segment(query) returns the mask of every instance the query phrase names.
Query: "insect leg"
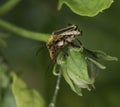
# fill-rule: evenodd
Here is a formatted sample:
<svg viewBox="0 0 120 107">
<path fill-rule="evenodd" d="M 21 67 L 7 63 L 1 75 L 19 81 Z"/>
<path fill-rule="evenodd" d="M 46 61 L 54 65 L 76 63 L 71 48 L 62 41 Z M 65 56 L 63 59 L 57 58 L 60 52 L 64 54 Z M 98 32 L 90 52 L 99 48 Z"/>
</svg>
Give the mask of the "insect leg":
<svg viewBox="0 0 120 107">
<path fill-rule="evenodd" d="M 76 40 L 80 43 L 78 44 L 82 45 L 82 43 L 77 37 Z"/>
<path fill-rule="evenodd" d="M 84 52 L 90 55 L 95 58 L 97 58 L 96 54 L 92 51 L 84 47 L 82 48 L 84 48 Z M 78 44 L 82 45 L 81 41 L 77 38 L 75 39 L 80 43 Z"/>
<path fill-rule="evenodd" d="M 80 48 L 80 46 L 75 44 L 74 43 L 69 41 L 64 41 L 66 42 L 73 47 Z"/>
</svg>

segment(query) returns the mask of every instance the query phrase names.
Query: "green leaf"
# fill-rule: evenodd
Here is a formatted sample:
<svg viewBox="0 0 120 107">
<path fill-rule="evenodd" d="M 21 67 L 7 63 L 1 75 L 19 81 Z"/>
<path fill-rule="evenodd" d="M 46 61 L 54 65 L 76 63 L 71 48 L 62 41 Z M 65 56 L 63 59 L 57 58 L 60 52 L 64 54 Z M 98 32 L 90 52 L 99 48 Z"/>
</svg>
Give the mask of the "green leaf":
<svg viewBox="0 0 120 107">
<path fill-rule="evenodd" d="M 98 13 L 103 11 L 105 9 L 109 8 L 110 6 L 113 2 L 113 0 L 59 0 L 58 10 L 59 9 L 61 9 L 62 5 L 65 4 L 75 13 L 79 15 L 86 16 L 94 16 L 98 14 Z"/>
<path fill-rule="evenodd" d="M 9 80 L 10 82 L 8 75 L 7 77 L 6 73 L 8 70 L 7 64 L 6 66 L 3 62 L 0 62 L 0 88 L 7 88 L 9 84 Z M 1 57 L 0 60 L 2 60 Z"/>
<path fill-rule="evenodd" d="M 72 47 L 69 51 L 69 54 L 66 60 L 67 62 L 66 61 L 67 65 L 67 70 L 70 71 L 72 71 L 68 73 L 70 77 L 72 74 L 73 76 L 73 74 L 77 76 L 87 83 L 90 84 L 91 83 L 91 79 L 90 81 L 89 76 L 87 70 L 87 65 L 86 60 L 83 54 L 82 53 L 81 51 L 80 53 L 78 49 L 78 51 L 73 48 Z"/>
<path fill-rule="evenodd" d="M 118 61 L 118 58 L 116 57 L 111 56 L 100 50 L 97 50 L 92 52 L 97 56 L 97 58 L 110 61 Z"/>
<path fill-rule="evenodd" d="M 74 48 L 70 47 L 67 51 L 68 54 L 65 58 L 64 56 L 66 56 L 62 54 L 65 54 L 61 52 L 61 54 L 60 52 L 57 58 L 57 63 L 60 67 L 63 73 L 63 75 L 66 81 L 70 86 L 72 90 L 76 93 L 81 96 L 82 95 L 81 90 L 83 88 L 88 88 L 86 89 L 91 90 L 91 86 L 93 86 L 94 80 L 95 79 L 89 77 L 88 69 L 87 66 L 87 62 L 82 52 L 80 51 L 83 49 L 79 48 L 81 49 L 77 48 Z"/>
<path fill-rule="evenodd" d="M 45 103 L 42 97 L 38 92 L 33 89 L 27 87 L 27 86 L 20 78 L 16 76 L 14 72 L 12 72 L 11 75 L 13 79 L 13 82 L 11 86 L 13 94 L 15 98 L 17 107 L 45 107 Z"/>
<path fill-rule="evenodd" d="M 101 69 L 105 69 L 106 67 L 93 59 L 88 57 L 87 59 L 93 63 L 99 68 Z"/>
</svg>

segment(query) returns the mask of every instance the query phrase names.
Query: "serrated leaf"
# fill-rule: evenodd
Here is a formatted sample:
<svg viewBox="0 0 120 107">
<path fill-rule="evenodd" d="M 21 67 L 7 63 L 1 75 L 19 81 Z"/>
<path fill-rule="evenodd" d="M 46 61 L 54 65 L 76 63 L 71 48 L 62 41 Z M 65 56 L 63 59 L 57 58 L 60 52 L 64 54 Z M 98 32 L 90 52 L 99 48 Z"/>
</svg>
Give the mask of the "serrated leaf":
<svg viewBox="0 0 120 107">
<path fill-rule="evenodd" d="M 16 76 L 14 72 L 12 72 L 11 75 L 13 79 L 13 82 L 11 86 L 12 91 L 15 98 L 17 107 L 45 107 L 45 103 L 42 97 L 43 96 L 39 96 L 41 95 L 35 90 L 27 87 L 27 86 L 20 78 Z"/>
<path fill-rule="evenodd" d="M 65 4 L 75 13 L 79 15 L 86 16 L 94 16 L 98 14 L 98 13 L 103 11 L 105 9 L 109 8 L 113 2 L 113 0 L 98 0 L 100 1 L 96 0 L 59 0 L 58 9 L 61 9 L 62 5 Z"/>
</svg>

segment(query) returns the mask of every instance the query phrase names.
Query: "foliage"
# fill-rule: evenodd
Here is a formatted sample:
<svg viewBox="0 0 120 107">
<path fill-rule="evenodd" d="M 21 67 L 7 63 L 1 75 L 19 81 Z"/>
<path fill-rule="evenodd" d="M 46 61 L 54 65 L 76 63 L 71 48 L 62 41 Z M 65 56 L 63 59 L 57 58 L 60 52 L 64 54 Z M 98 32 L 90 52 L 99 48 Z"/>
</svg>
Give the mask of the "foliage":
<svg viewBox="0 0 120 107">
<path fill-rule="evenodd" d="M 48 37 L 47 38 L 48 34 L 39 33 L 26 30 L 15 26 L 1 19 L 0 20 L 0 26 L 4 28 L 13 32 L 14 33 L 19 34 L 19 35 L 24 37 L 33 39 L 43 41 L 47 41 Z"/>
<path fill-rule="evenodd" d="M 62 5 L 65 4 L 69 7 L 70 7 L 71 10 L 75 13 L 79 15 L 86 16 L 95 16 L 100 12 L 101 12 L 105 9 L 110 7 L 110 6 L 113 2 L 113 0 L 99 0 L 101 1 L 95 0 L 59 0 L 59 4 L 58 9 L 61 9 Z"/>
<path fill-rule="evenodd" d="M 58 7 L 59 11 L 61 9 L 63 4 L 66 4 L 72 11 L 65 7 L 60 11 L 58 12 L 56 8 L 57 3 L 55 1 L 33 0 L 1 0 L 0 3 L 0 107 L 39 107 L 45 107 L 48 101 L 45 101 L 42 95 L 44 95 L 46 99 L 50 99 L 51 97 L 50 93 L 54 85 L 53 86 L 54 77 L 46 75 L 46 69 L 49 62 L 48 57 L 49 57 L 46 51 L 42 53 L 39 57 L 34 56 L 35 50 L 31 51 L 27 48 L 31 48 L 33 43 L 38 44 L 42 47 L 42 42 L 47 42 L 49 37 L 50 33 L 61 26 L 62 27 L 69 23 L 77 23 L 83 29 L 84 35 L 84 40 L 82 40 L 85 46 L 91 47 L 97 49 L 102 49 L 108 51 L 112 54 L 119 56 L 120 52 L 117 48 L 119 45 L 119 36 L 120 32 L 118 23 L 119 19 L 117 11 L 119 7 L 117 0 L 110 9 L 99 15 L 96 15 L 105 9 L 109 8 L 113 2 L 113 0 L 99 0 L 101 1 L 93 0 L 94 1 L 86 0 L 59 0 Z M 69 51 L 69 55 L 64 59 L 62 51 L 57 58 L 57 62 L 54 67 L 54 74 L 58 75 L 56 71 L 57 69 L 61 69 L 64 77 L 66 81 L 70 86 L 73 91 L 79 95 L 82 95 L 81 88 L 87 88 L 88 90 L 92 89 L 88 86 L 90 85 L 94 88 L 94 83 L 98 72 L 93 72 L 99 68 L 103 69 L 107 68 L 104 65 L 100 64 L 98 60 L 113 60 L 117 61 L 117 58 L 110 56 L 102 51 L 91 51 L 96 55 L 97 59 L 96 61 L 93 57 L 92 58 L 90 53 L 80 49 L 68 48 L 70 49 L 64 52 L 68 53 Z M 67 91 L 69 90 L 63 81 L 61 85 L 61 92 L 63 92 L 59 98 L 57 102 L 58 107 L 61 107 L 61 103 L 63 107 L 80 107 L 87 107 L 91 105 L 93 107 L 105 107 L 109 105 L 112 106 L 119 107 L 119 85 L 118 87 L 119 81 L 119 64 L 111 63 L 106 63 L 108 71 L 103 73 L 104 75 L 98 77 L 97 90 L 90 94 L 85 92 L 84 96 L 82 98 L 72 95 L 72 91 Z M 80 17 L 82 16 L 89 16 L 90 17 Z M 78 16 L 73 13 L 75 13 L 81 16 Z M 50 72 L 51 76 L 53 74 Z M 77 77 L 79 74 L 79 78 Z M 24 27 L 17 27 L 22 26 Z"/>
<path fill-rule="evenodd" d="M 86 88 L 90 91 L 93 87 L 94 89 L 94 84 L 97 73 L 96 75 L 97 72 L 96 72 L 98 68 L 103 69 L 107 68 L 106 67 L 102 65 L 97 61 L 96 61 L 97 59 L 102 59 L 110 61 L 117 61 L 117 58 L 115 57 L 110 56 L 105 53 L 101 51 L 91 51 L 92 53 L 89 53 L 90 55 L 85 55 L 84 52 L 85 51 L 87 50 L 83 48 L 84 47 L 78 48 L 68 47 L 67 51 L 62 52 L 58 55 L 57 60 L 57 62 L 55 66 L 54 67 L 53 74 L 55 74 L 56 75 L 60 68 L 63 73 L 63 75 L 65 79 L 70 86 L 73 91 L 79 95 L 82 96 L 81 88 L 82 90 L 82 88 Z M 93 55 L 97 58 L 95 61 L 94 59 L 89 57 L 91 55 L 92 55 L 93 54 L 95 54 Z M 66 56 L 63 54 L 67 54 Z"/>
<path fill-rule="evenodd" d="M 13 83 L 11 84 L 11 88 L 16 101 L 16 103 L 17 107 L 24 107 L 22 106 L 29 107 L 35 107 L 33 106 L 40 107 L 45 107 L 45 103 L 43 99 L 36 90 L 28 88 L 24 82 L 19 78 L 18 78 L 14 72 L 11 72 L 11 75 L 13 79 Z M 24 99 L 21 99 L 22 98 Z"/>
<path fill-rule="evenodd" d="M 0 15 L 3 14 L 7 13 L 8 12 L 14 8 L 14 6 L 15 6 L 22 0 L 8 0 L 7 2 L 3 4 L 0 8 Z"/>
</svg>

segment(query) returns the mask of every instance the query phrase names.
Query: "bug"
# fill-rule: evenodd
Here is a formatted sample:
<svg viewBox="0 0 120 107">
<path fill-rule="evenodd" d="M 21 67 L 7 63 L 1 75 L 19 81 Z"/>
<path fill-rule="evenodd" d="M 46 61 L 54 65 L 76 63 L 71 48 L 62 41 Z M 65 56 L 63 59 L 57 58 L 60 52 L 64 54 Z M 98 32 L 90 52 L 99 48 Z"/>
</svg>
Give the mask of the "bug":
<svg viewBox="0 0 120 107">
<path fill-rule="evenodd" d="M 75 40 L 75 36 L 78 35 L 80 35 L 82 33 L 79 29 L 77 25 L 71 25 L 67 27 L 53 32 L 48 40 L 46 45 L 49 51 L 51 59 L 54 60 L 61 49 L 68 45 L 72 45 L 73 40 Z"/>
</svg>

